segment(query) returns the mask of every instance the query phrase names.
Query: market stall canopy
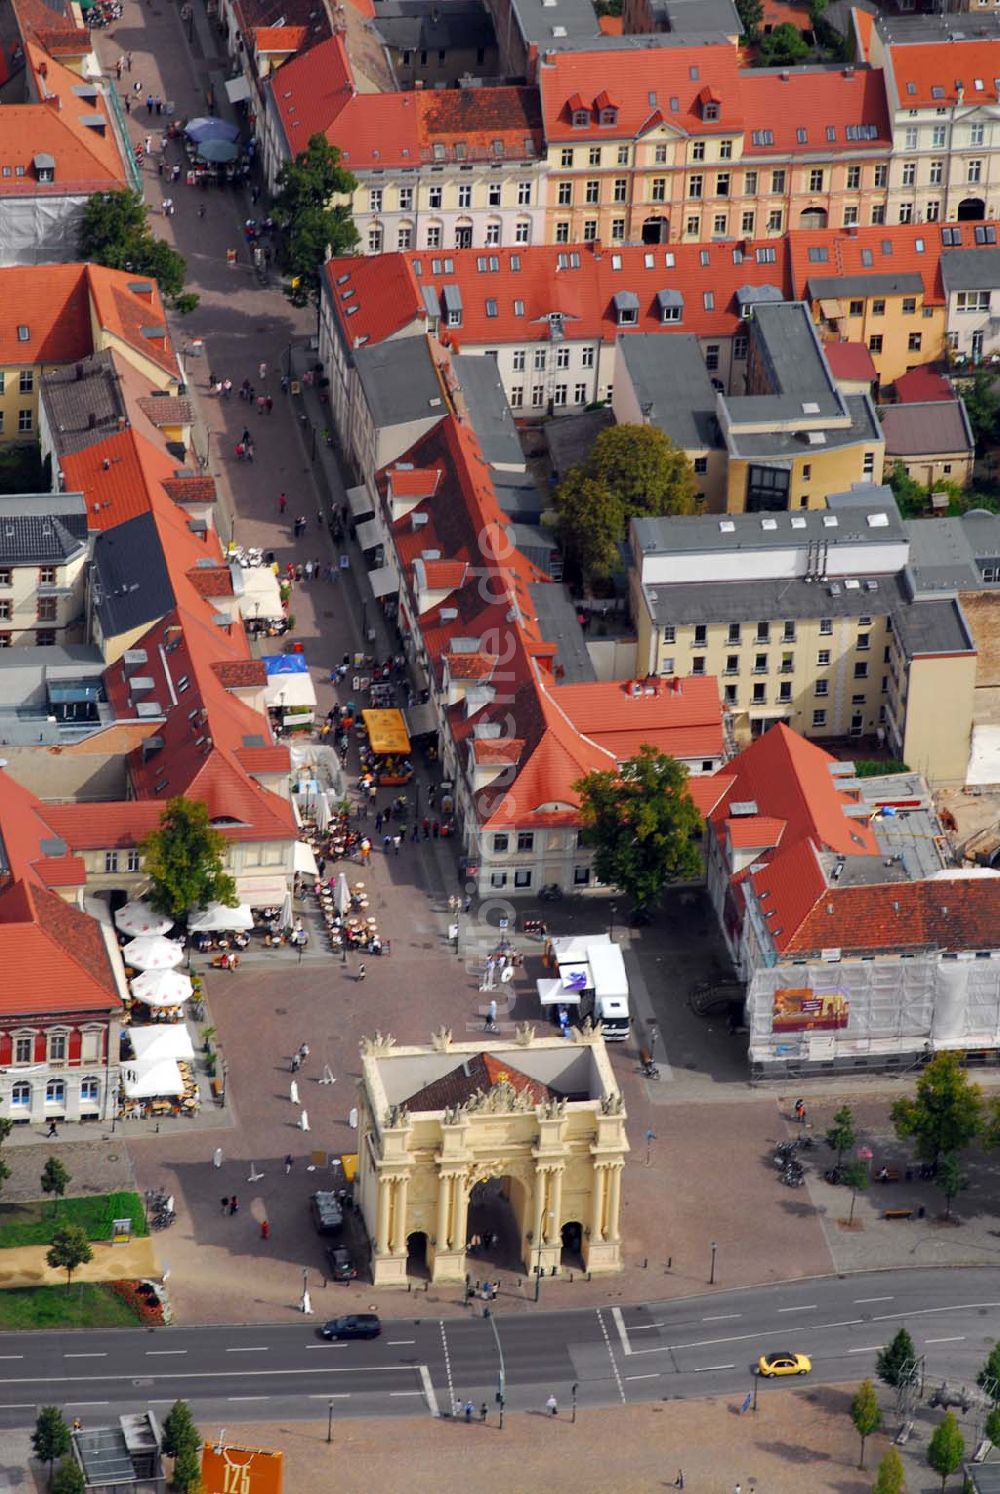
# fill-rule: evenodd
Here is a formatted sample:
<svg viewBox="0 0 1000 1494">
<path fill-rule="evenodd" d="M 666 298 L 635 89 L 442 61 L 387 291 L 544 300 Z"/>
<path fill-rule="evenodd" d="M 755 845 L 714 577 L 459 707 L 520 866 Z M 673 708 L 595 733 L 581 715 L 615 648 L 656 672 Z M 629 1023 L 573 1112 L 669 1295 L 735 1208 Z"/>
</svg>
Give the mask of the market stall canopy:
<svg viewBox="0 0 1000 1494">
<path fill-rule="evenodd" d="M 536 984 L 540 1004 L 544 1009 L 555 1005 L 572 1006 L 579 1006 L 581 1002 L 581 995 L 579 991 L 567 990 L 560 979 L 537 979 Z"/>
<path fill-rule="evenodd" d="M 239 146 L 229 141 L 221 139 L 208 139 L 197 145 L 197 155 L 200 160 L 213 164 L 221 164 L 230 163 L 236 160 L 240 154 Z"/>
<path fill-rule="evenodd" d="M 194 1051 L 189 1032 L 184 1023 L 130 1027 L 128 1033 L 136 1063 L 140 1068 L 169 1059 L 191 1061 L 194 1057 Z"/>
<path fill-rule="evenodd" d="M 294 871 L 315 877 L 319 876 L 319 870 L 315 855 L 310 845 L 302 841 L 297 841 L 294 846 L 293 859 L 293 867 Z"/>
<path fill-rule="evenodd" d="M 285 709 L 298 706 L 314 708 L 316 704 L 316 694 L 305 657 L 300 654 L 281 654 L 262 657 L 268 679 L 265 689 L 265 704 L 269 707 Z"/>
<path fill-rule="evenodd" d="M 236 878 L 237 893 L 241 900 L 252 908 L 267 907 L 281 907 L 288 891 L 287 881 L 284 876 L 261 877 L 247 876 Z"/>
<path fill-rule="evenodd" d="M 227 96 L 230 102 L 236 103 L 248 100 L 251 96 L 249 82 L 245 77 L 241 76 L 226 80 L 225 85 Z"/>
<path fill-rule="evenodd" d="M 162 935 L 167 933 L 173 925 L 174 920 L 168 915 L 162 914 L 143 901 L 125 903 L 114 915 L 114 923 L 121 932 L 133 937 Z"/>
<path fill-rule="evenodd" d="M 216 116 L 196 117 L 185 125 L 184 132 L 188 138 L 200 144 L 209 141 L 222 141 L 234 143 L 240 139 L 240 128 Z"/>
<path fill-rule="evenodd" d="M 399 583 L 392 568 L 384 566 L 368 573 L 368 578 L 374 597 L 378 599 L 391 594 L 399 590 Z"/>
<path fill-rule="evenodd" d="M 234 931 L 250 931 L 253 927 L 253 915 L 250 907 L 244 904 L 231 906 L 211 902 L 206 908 L 198 910 L 188 917 L 188 933 Z"/>
<path fill-rule="evenodd" d="M 156 937 L 141 937 L 133 939 L 122 948 L 122 957 L 126 964 L 143 971 L 171 969 L 182 962 L 184 958 L 184 950 L 180 943 L 156 935 Z"/>
<path fill-rule="evenodd" d="M 374 549 L 382 542 L 378 523 L 373 519 L 357 525 L 356 536 L 357 542 L 362 550 Z"/>
<path fill-rule="evenodd" d="M 191 996 L 193 988 L 190 978 L 182 972 L 172 969 L 145 971 L 131 980 L 131 990 L 134 997 L 150 1007 L 168 1007 L 179 1006 Z"/>
<path fill-rule="evenodd" d="M 360 519 L 374 512 L 374 502 L 369 492 L 367 485 L 361 485 L 346 489 L 346 494 L 352 516 L 356 519 Z"/>
<path fill-rule="evenodd" d="M 123 1087 L 126 1097 L 131 1099 L 181 1096 L 184 1091 L 184 1082 L 176 1060 L 165 1059 L 148 1064 L 136 1063 L 122 1065 L 121 1072 Z"/>
<path fill-rule="evenodd" d="M 430 701 L 406 708 L 405 719 L 410 738 L 436 733 L 438 726 L 437 716 L 435 706 Z"/>
<path fill-rule="evenodd" d="M 378 755 L 407 756 L 410 752 L 411 746 L 402 712 L 397 709 L 367 709 L 362 711 L 362 718 L 368 734 L 369 743 L 373 752 Z"/>
<path fill-rule="evenodd" d="M 283 615 L 279 582 L 271 568 L 266 566 L 243 567 L 239 571 L 239 585 L 243 588 L 239 597 L 240 612 L 245 621 L 280 619 Z"/>
</svg>

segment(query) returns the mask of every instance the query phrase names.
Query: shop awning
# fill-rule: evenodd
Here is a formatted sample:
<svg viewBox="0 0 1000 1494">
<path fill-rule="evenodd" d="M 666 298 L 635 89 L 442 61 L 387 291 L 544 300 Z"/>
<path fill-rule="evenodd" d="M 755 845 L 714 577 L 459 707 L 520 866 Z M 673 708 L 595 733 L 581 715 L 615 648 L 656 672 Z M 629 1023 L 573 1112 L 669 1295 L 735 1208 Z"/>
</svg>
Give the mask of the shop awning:
<svg viewBox="0 0 1000 1494">
<path fill-rule="evenodd" d="M 253 916 L 250 908 L 246 903 L 231 907 L 213 902 L 203 909 L 199 909 L 190 916 L 188 922 L 188 932 L 221 932 L 250 931 L 253 927 Z"/>
<path fill-rule="evenodd" d="M 361 519 L 374 512 L 374 504 L 366 484 L 346 489 L 346 494 L 351 514 L 356 519 Z"/>
<path fill-rule="evenodd" d="M 437 731 L 438 724 L 436 712 L 432 703 L 428 702 L 408 708 L 405 712 L 405 721 L 407 729 L 411 738 Z"/>
<path fill-rule="evenodd" d="M 843 318 L 845 314 L 844 304 L 840 300 L 828 299 L 821 299 L 819 304 L 822 315 L 828 320 L 833 321 L 839 320 Z"/>
<path fill-rule="evenodd" d="M 184 1090 L 184 1083 L 176 1059 L 166 1059 L 144 1064 L 139 1062 L 121 1065 L 121 1073 L 124 1092 L 127 1098 L 147 1098 L 180 1096 Z"/>
<path fill-rule="evenodd" d="M 183 1022 L 132 1026 L 127 1030 L 135 1057 L 136 1065 L 140 1067 L 170 1059 L 191 1061 L 194 1057 L 194 1049 L 187 1027 Z"/>
<path fill-rule="evenodd" d="M 378 599 L 395 592 L 399 590 L 399 583 L 391 567 L 384 566 L 369 573 L 368 578 L 374 597 Z"/>
<path fill-rule="evenodd" d="M 285 877 L 247 877 L 236 877 L 237 894 L 242 902 L 252 907 L 281 907 L 288 889 Z"/>
<path fill-rule="evenodd" d="M 410 751 L 410 742 L 402 712 L 397 709 L 368 709 L 361 712 L 372 751 L 378 755 L 406 756 Z"/>
<path fill-rule="evenodd" d="M 241 76 L 225 81 L 225 88 L 227 96 L 230 102 L 235 103 L 248 100 L 251 96 L 250 84 L 245 77 Z"/>
<path fill-rule="evenodd" d="M 278 579 L 269 566 L 242 567 L 239 578 L 242 585 L 242 593 L 239 597 L 239 609 L 244 620 L 267 619 L 281 619 L 283 612 Z"/>
<path fill-rule="evenodd" d="M 294 871 L 314 876 L 319 876 L 318 866 L 315 855 L 310 845 L 302 841 L 297 841 L 294 846 L 293 867 Z"/>
<path fill-rule="evenodd" d="M 368 550 L 376 548 L 381 542 L 379 527 L 376 521 L 372 519 L 358 525 L 356 532 L 357 542 L 362 550 Z"/>
<path fill-rule="evenodd" d="M 264 656 L 263 661 L 268 676 L 265 691 L 265 704 L 269 707 L 286 709 L 298 706 L 314 708 L 316 704 L 316 695 L 305 658 L 300 654 Z"/>
</svg>

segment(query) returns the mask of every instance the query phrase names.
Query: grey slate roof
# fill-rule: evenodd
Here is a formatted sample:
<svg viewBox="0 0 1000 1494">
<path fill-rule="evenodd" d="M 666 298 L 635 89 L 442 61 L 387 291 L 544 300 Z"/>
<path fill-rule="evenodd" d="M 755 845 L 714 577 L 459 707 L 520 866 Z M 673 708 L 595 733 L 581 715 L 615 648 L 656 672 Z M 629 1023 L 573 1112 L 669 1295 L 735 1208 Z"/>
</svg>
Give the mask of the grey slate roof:
<svg viewBox="0 0 1000 1494">
<path fill-rule="evenodd" d="M 956 399 L 887 406 L 879 411 L 886 444 L 886 457 L 930 457 L 940 454 L 971 453 L 975 448 L 963 401 Z"/>
<path fill-rule="evenodd" d="M 923 292 L 923 279 L 918 273 L 897 273 L 872 271 L 871 273 L 837 277 L 809 277 L 808 285 L 811 299 L 838 299 L 844 297 L 853 297 L 919 295 Z"/>
<path fill-rule="evenodd" d="M 948 593 L 981 588 L 982 584 L 963 519 L 944 517 L 939 519 L 919 519 L 906 521 L 905 528 L 910 547 L 909 570 L 915 594 Z"/>
<path fill-rule="evenodd" d="M 727 444 L 732 455 L 776 459 L 801 455 L 810 449 L 821 451 L 865 442 L 880 446 L 884 437 L 869 395 L 843 396 L 843 405 L 851 420 L 850 426 L 842 428 L 831 428 L 812 416 L 812 425 L 823 430 L 826 438 L 820 446 L 812 449 L 803 434 L 809 423 L 808 417 L 803 417 L 802 430 L 750 433 L 739 430 L 731 432 Z M 739 405 L 741 401 L 728 401 L 730 407 Z"/>
<path fill-rule="evenodd" d="M 757 514 L 702 514 L 682 517 L 638 518 L 632 521 L 632 535 L 638 564 L 646 554 L 781 550 L 793 545 L 803 550 L 820 542 L 830 551 L 846 545 L 871 544 L 878 547 L 906 541 L 907 532 L 890 491 L 888 500 L 852 505 L 831 513 L 819 510 Z M 881 521 L 873 525 L 867 519 L 877 515 Z M 726 593 L 730 582 L 717 588 Z"/>
<path fill-rule="evenodd" d="M 99 534 L 96 541 L 94 553 L 95 578 L 100 590 L 100 598 L 94 597 L 104 637 L 115 637 L 153 623 L 171 611 L 175 601 L 161 545 L 152 514 L 146 513 Z"/>
<path fill-rule="evenodd" d="M 1000 288 L 1000 247 L 983 247 L 983 248 L 942 251 L 940 263 L 942 282 L 947 295 L 959 290 Z"/>
<path fill-rule="evenodd" d="M 558 676 L 560 683 L 575 683 L 594 682 L 597 678 L 577 616 L 577 611 L 566 588 L 562 584 L 548 583 L 529 584 L 528 590 L 538 616 L 541 635 L 546 641 L 558 645 L 553 667 L 564 672 Z"/>
<path fill-rule="evenodd" d="M 53 437 L 57 458 L 77 453 L 105 439 L 128 418 L 110 351 L 106 350 L 43 374 L 40 393 Z M 77 376 L 77 368 L 82 370 L 81 377 Z"/>
<path fill-rule="evenodd" d="M 388 44 L 400 50 L 448 50 L 459 48 L 464 50 L 485 48 L 495 45 L 493 28 L 485 8 L 473 0 L 445 0 L 444 4 L 428 5 L 425 0 L 380 0 L 376 10 L 373 25 Z"/>
<path fill-rule="evenodd" d="M 975 646 L 957 603 L 950 599 L 918 599 L 893 612 L 894 628 L 908 655 L 962 652 L 972 652 Z"/>
<path fill-rule="evenodd" d="M 910 605 L 910 598 L 898 577 L 878 577 L 876 590 L 832 588 L 830 583 L 808 582 L 803 578 L 740 582 L 709 586 L 700 583 L 662 584 L 644 588 L 652 619 L 659 624 L 714 624 L 748 620 L 773 621 L 884 615 Z"/>
<path fill-rule="evenodd" d="M 23 565 L 62 563 L 83 552 L 87 544 L 87 516 L 85 500 L 81 494 L 38 494 L 0 497 L 0 562 Z"/>
<path fill-rule="evenodd" d="M 617 355 L 623 362 L 646 422 L 657 427 L 684 450 L 722 449 L 723 444 L 715 414 L 716 394 L 708 374 L 698 338 L 690 334 L 634 333 L 618 338 Z"/>
<path fill-rule="evenodd" d="M 459 355 L 452 358 L 452 366 L 462 391 L 471 422 L 486 460 L 493 466 L 524 468 L 526 464 L 517 430 L 497 368 L 496 360 L 490 357 Z"/>
<path fill-rule="evenodd" d="M 408 337 L 358 349 L 353 356 L 365 398 L 377 427 L 391 427 L 445 415 L 446 411 L 437 370 L 425 339 L 421 337 Z"/>
</svg>

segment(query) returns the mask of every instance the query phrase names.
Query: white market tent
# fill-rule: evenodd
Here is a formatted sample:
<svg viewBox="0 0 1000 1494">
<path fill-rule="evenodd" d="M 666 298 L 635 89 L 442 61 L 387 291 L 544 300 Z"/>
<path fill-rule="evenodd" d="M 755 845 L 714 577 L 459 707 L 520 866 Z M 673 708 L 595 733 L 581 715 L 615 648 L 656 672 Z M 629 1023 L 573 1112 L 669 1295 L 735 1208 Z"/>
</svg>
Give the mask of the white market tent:
<svg viewBox="0 0 1000 1494">
<path fill-rule="evenodd" d="M 128 1034 L 135 1057 L 136 1066 L 140 1068 L 169 1059 L 191 1061 L 194 1057 L 194 1051 L 189 1032 L 184 1023 L 129 1027 Z"/>
<path fill-rule="evenodd" d="M 581 992 L 573 990 L 567 990 L 560 979 L 538 979 L 536 984 L 540 1005 L 545 1009 L 559 1005 L 568 1007 L 581 1005 Z"/>
<path fill-rule="evenodd" d="M 126 964 L 142 971 L 170 969 L 181 963 L 184 958 L 184 950 L 180 943 L 169 940 L 161 936 L 134 938 L 123 947 L 121 953 Z"/>
<path fill-rule="evenodd" d="M 252 911 L 249 906 L 244 905 L 228 906 L 216 903 L 212 903 L 188 917 L 188 933 L 247 931 L 252 930 L 254 924 Z"/>
<path fill-rule="evenodd" d="M 184 1083 L 176 1059 L 166 1059 L 145 1064 L 138 1063 L 122 1065 L 121 1071 L 124 1093 L 129 1099 L 180 1096 L 184 1091 Z"/>
<path fill-rule="evenodd" d="M 281 601 L 279 581 L 269 566 L 243 567 L 239 574 L 239 580 L 242 585 L 242 593 L 238 600 L 241 615 L 245 621 L 264 620 L 280 620 L 284 615 Z"/>
<path fill-rule="evenodd" d="M 179 1006 L 191 996 L 193 988 L 190 978 L 182 972 L 172 969 L 146 971 L 131 980 L 131 990 L 134 997 L 150 1007 L 166 1007 Z"/>
<path fill-rule="evenodd" d="M 132 937 L 165 935 L 173 925 L 174 920 L 168 915 L 163 914 L 154 909 L 149 903 L 142 901 L 132 901 L 118 909 L 114 915 L 114 923 L 121 932 Z"/>
</svg>

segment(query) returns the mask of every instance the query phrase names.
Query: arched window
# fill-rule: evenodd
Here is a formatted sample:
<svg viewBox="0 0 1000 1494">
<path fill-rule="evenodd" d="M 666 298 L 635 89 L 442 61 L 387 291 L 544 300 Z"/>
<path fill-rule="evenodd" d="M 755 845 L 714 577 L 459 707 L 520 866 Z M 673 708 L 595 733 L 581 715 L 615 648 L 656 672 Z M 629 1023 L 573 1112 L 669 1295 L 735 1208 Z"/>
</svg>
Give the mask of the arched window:
<svg viewBox="0 0 1000 1494">
<path fill-rule="evenodd" d="M 45 1100 L 46 1106 L 59 1107 L 65 1107 L 66 1086 L 62 1079 L 50 1079 L 46 1085 L 46 1095 Z"/>
<path fill-rule="evenodd" d="M 13 1085 L 11 1096 L 11 1108 L 16 1111 L 30 1109 L 31 1101 L 31 1084 L 25 1081 L 19 1081 Z"/>
</svg>

